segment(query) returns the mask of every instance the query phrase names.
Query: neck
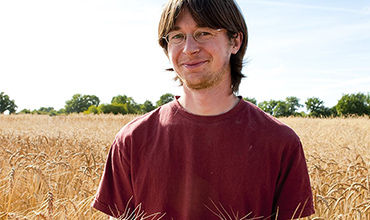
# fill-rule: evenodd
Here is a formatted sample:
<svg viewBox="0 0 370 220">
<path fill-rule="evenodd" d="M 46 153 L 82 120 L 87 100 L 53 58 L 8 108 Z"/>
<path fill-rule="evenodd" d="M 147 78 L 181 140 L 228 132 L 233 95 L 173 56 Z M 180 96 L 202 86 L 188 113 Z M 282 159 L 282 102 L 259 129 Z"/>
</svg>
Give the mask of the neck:
<svg viewBox="0 0 370 220">
<path fill-rule="evenodd" d="M 232 92 L 231 87 L 222 87 L 212 88 L 201 90 L 189 90 L 184 84 L 184 92 L 182 96 L 178 100 L 181 106 L 187 111 L 193 114 L 206 116 L 217 115 L 228 112 L 230 110 L 240 101 Z"/>
</svg>

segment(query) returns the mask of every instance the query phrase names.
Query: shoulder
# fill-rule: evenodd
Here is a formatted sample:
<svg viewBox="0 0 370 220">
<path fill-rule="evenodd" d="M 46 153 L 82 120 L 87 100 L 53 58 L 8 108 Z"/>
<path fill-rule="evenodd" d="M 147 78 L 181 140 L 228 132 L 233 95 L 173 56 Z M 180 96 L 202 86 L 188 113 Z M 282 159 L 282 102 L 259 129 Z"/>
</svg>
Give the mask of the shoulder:
<svg viewBox="0 0 370 220">
<path fill-rule="evenodd" d="M 137 117 L 122 127 L 118 133 L 116 137 L 116 138 L 123 137 L 137 133 L 145 134 L 148 132 L 152 132 L 157 129 L 161 126 L 163 126 L 168 118 L 171 118 L 171 115 L 173 115 L 175 111 L 174 107 L 173 102 L 171 102 L 159 107 L 152 111 L 143 115 L 141 115 Z"/>
<path fill-rule="evenodd" d="M 266 113 L 259 108 L 255 105 L 247 101 L 244 101 L 245 105 L 245 109 L 244 114 L 249 127 L 250 127 L 258 133 L 265 137 L 269 137 L 277 141 L 279 140 L 285 142 L 291 141 L 297 143 L 301 142 L 299 138 L 295 131 L 289 126 L 276 118 Z"/>
</svg>

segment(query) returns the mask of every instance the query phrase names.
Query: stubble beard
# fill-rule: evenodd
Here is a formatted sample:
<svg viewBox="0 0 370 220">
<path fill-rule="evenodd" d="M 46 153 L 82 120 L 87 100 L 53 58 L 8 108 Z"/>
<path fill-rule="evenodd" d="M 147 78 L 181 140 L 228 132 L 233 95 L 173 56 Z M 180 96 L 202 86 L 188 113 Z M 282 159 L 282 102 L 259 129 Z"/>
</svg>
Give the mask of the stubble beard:
<svg viewBox="0 0 370 220">
<path fill-rule="evenodd" d="M 179 79 L 182 81 L 183 85 L 190 89 L 191 90 L 202 90 L 211 88 L 216 86 L 220 84 L 221 81 L 225 78 L 228 73 L 230 73 L 229 63 L 225 62 L 222 67 L 218 72 L 209 72 L 205 74 L 201 73 L 205 75 L 203 77 L 195 82 L 189 81 L 191 80 L 186 80 L 182 78 L 178 75 Z"/>
</svg>

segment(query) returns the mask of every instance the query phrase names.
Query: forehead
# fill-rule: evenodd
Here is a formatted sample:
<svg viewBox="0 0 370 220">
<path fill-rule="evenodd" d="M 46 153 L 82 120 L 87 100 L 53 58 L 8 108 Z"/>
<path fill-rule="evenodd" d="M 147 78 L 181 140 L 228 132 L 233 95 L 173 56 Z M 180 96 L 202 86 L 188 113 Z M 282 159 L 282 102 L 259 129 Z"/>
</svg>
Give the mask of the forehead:
<svg viewBox="0 0 370 220">
<path fill-rule="evenodd" d="M 187 8 L 184 8 L 180 13 L 178 17 L 176 18 L 173 29 L 176 30 L 191 28 L 196 28 L 203 27 L 197 23 L 192 16 L 190 12 Z"/>
</svg>

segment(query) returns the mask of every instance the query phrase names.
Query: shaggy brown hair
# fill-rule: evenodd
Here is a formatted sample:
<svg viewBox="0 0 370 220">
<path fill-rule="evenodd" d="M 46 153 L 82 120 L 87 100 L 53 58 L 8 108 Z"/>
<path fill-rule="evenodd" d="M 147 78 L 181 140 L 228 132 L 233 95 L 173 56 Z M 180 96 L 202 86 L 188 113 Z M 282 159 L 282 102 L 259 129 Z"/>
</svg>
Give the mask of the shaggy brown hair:
<svg viewBox="0 0 370 220">
<path fill-rule="evenodd" d="M 234 0 L 169 0 L 164 7 L 160 20 L 158 28 L 158 40 L 159 44 L 164 50 L 164 51 L 168 57 L 168 52 L 167 43 L 163 36 L 166 36 L 169 32 L 173 30 L 177 18 L 183 9 L 187 8 L 196 23 L 202 27 L 209 27 L 215 29 L 227 29 L 229 38 L 235 38 L 240 31 L 243 35 L 242 44 L 237 54 L 232 54 L 230 59 L 231 71 L 231 77 L 233 92 L 238 92 L 242 77 L 246 77 L 241 72 L 243 65 L 243 58 L 247 49 L 248 35 L 247 27 L 243 16 L 237 4 Z M 180 84 L 182 85 L 181 79 L 175 76 L 175 80 L 180 80 Z M 169 71 L 174 71 L 170 67 Z"/>
</svg>

